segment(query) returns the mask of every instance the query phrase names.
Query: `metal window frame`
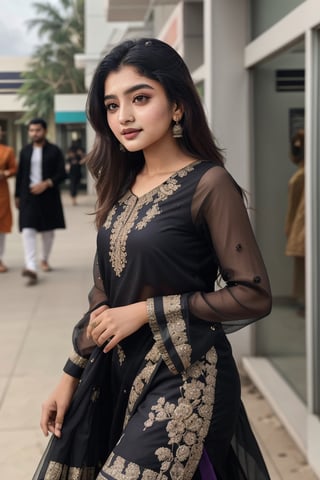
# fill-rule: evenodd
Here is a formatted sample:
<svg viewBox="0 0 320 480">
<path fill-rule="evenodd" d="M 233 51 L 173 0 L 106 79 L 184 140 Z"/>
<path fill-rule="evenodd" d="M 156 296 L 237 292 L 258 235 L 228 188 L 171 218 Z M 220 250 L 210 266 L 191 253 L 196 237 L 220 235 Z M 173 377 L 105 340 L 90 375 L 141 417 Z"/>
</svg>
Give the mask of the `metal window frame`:
<svg viewBox="0 0 320 480">
<path fill-rule="evenodd" d="M 320 238 L 320 187 L 319 183 L 320 173 L 320 62 L 319 58 L 320 52 L 320 25 L 318 29 L 311 29 L 306 32 L 306 134 L 305 138 L 306 158 L 306 230 L 308 234 L 306 238 L 306 284 L 307 316 L 309 320 L 306 325 L 307 353 L 307 380 L 308 408 L 311 414 L 320 415 L 320 387 L 319 383 L 320 367 L 320 309 L 319 302 L 320 280 L 320 258 L 319 254 Z"/>
<path fill-rule="evenodd" d="M 306 188 L 306 302 L 307 382 L 307 409 L 312 414 L 320 416 L 320 307 L 319 303 L 320 281 L 320 214 L 320 188 L 319 184 L 320 172 L 320 57 L 320 17 L 319 0 L 306 0 L 302 4 L 264 33 L 248 44 L 244 53 L 244 65 L 249 70 L 261 62 L 285 49 L 304 38 L 305 42 L 305 67 L 306 73 L 305 90 L 306 134 L 305 138 Z"/>
</svg>

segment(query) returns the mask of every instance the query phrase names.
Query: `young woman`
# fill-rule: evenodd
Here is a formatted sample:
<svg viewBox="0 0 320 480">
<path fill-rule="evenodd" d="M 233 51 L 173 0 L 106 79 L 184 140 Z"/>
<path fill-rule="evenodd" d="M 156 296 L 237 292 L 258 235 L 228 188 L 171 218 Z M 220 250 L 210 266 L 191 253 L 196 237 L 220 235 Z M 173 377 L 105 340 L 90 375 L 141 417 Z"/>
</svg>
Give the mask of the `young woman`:
<svg viewBox="0 0 320 480">
<path fill-rule="evenodd" d="M 89 295 L 90 309 L 75 327 L 73 335 L 74 354 L 68 360 L 60 382 L 43 406 L 41 424 L 44 434 L 54 434 L 34 479 L 173 479 L 265 480 L 269 477 L 240 400 L 239 376 L 226 335 L 268 314 L 271 307 L 271 295 L 267 273 L 251 228 L 240 189 L 224 167 L 222 156 L 211 135 L 200 100 L 186 66 L 175 50 L 155 38 L 121 43 L 105 57 L 97 68 L 88 97 L 88 117 L 96 133 L 96 140 L 88 160 L 88 166 L 96 181 L 97 198 L 96 223 L 98 229 L 96 257 L 94 263 L 94 286 Z M 215 283 L 220 276 L 220 289 L 215 290 Z"/>
</svg>

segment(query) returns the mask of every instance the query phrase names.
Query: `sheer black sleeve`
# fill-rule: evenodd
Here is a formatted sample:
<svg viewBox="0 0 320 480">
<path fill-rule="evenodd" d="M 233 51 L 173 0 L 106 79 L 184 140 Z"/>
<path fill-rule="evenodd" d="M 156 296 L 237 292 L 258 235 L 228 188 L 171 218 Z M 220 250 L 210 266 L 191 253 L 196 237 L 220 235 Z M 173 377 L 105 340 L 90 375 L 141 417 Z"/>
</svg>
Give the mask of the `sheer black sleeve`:
<svg viewBox="0 0 320 480">
<path fill-rule="evenodd" d="M 261 254 L 254 236 L 245 205 L 239 187 L 224 168 L 218 166 L 208 170 L 199 181 L 192 202 L 192 218 L 196 228 L 204 227 L 209 234 L 208 240 L 225 285 L 217 290 L 195 292 L 151 298 L 147 299 L 147 307 L 149 322 L 156 343 L 169 369 L 174 373 L 186 369 L 206 352 L 214 342 L 216 331 L 222 329 L 227 333 L 233 332 L 269 314 L 271 307 L 271 294 L 269 280 Z M 212 273 L 212 284 L 216 283 L 215 272 Z"/>
<path fill-rule="evenodd" d="M 189 305 L 191 313 L 197 317 L 212 322 L 222 322 L 224 330 L 228 333 L 239 329 L 269 314 L 271 307 L 271 292 L 267 272 L 251 226 L 245 205 L 239 189 L 232 178 L 224 168 L 216 167 L 211 169 L 204 175 L 199 183 L 193 202 L 193 215 L 195 223 L 205 222 L 209 230 L 222 278 L 226 284 L 223 288 L 207 293 L 197 292 L 190 296 Z"/>
<path fill-rule="evenodd" d="M 97 258 L 97 253 L 94 260 L 93 271 L 94 284 L 88 295 L 89 305 L 89 309 L 75 326 L 73 332 L 72 338 L 74 350 L 67 361 L 64 370 L 68 374 L 77 378 L 80 378 L 83 370 L 94 347 L 96 346 L 91 339 L 87 338 L 86 331 L 90 318 L 90 313 L 102 305 L 108 305 L 108 300 L 100 274 L 98 259 Z"/>
</svg>

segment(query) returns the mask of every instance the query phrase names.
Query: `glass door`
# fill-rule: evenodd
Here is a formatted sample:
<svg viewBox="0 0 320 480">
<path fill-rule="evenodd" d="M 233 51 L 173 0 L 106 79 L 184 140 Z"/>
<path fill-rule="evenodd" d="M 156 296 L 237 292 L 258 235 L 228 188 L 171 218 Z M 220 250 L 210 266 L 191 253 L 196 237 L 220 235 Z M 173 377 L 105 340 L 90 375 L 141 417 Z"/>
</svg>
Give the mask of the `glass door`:
<svg viewBox="0 0 320 480">
<path fill-rule="evenodd" d="M 303 401 L 307 400 L 306 371 L 305 277 L 305 177 L 304 173 L 305 95 L 305 44 L 302 40 L 292 47 L 256 65 L 253 70 L 254 100 L 254 144 L 256 231 L 270 277 L 273 295 L 273 310 L 270 317 L 256 326 L 257 354 L 268 358 Z"/>
</svg>

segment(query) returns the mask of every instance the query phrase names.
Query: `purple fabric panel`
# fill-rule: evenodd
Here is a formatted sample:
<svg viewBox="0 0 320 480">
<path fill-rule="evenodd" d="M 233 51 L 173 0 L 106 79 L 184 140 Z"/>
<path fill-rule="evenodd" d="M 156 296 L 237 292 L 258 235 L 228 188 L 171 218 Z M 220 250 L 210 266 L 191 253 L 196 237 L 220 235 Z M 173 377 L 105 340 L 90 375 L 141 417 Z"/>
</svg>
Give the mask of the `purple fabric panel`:
<svg viewBox="0 0 320 480">
<path fill-rule="evenodd" d="M 204 448 L 202 456 L 199 463 L 199 468 L 202 480 L 217 480 L 214 470 L 207 453 L 205 449 Z"/>
</svg>

